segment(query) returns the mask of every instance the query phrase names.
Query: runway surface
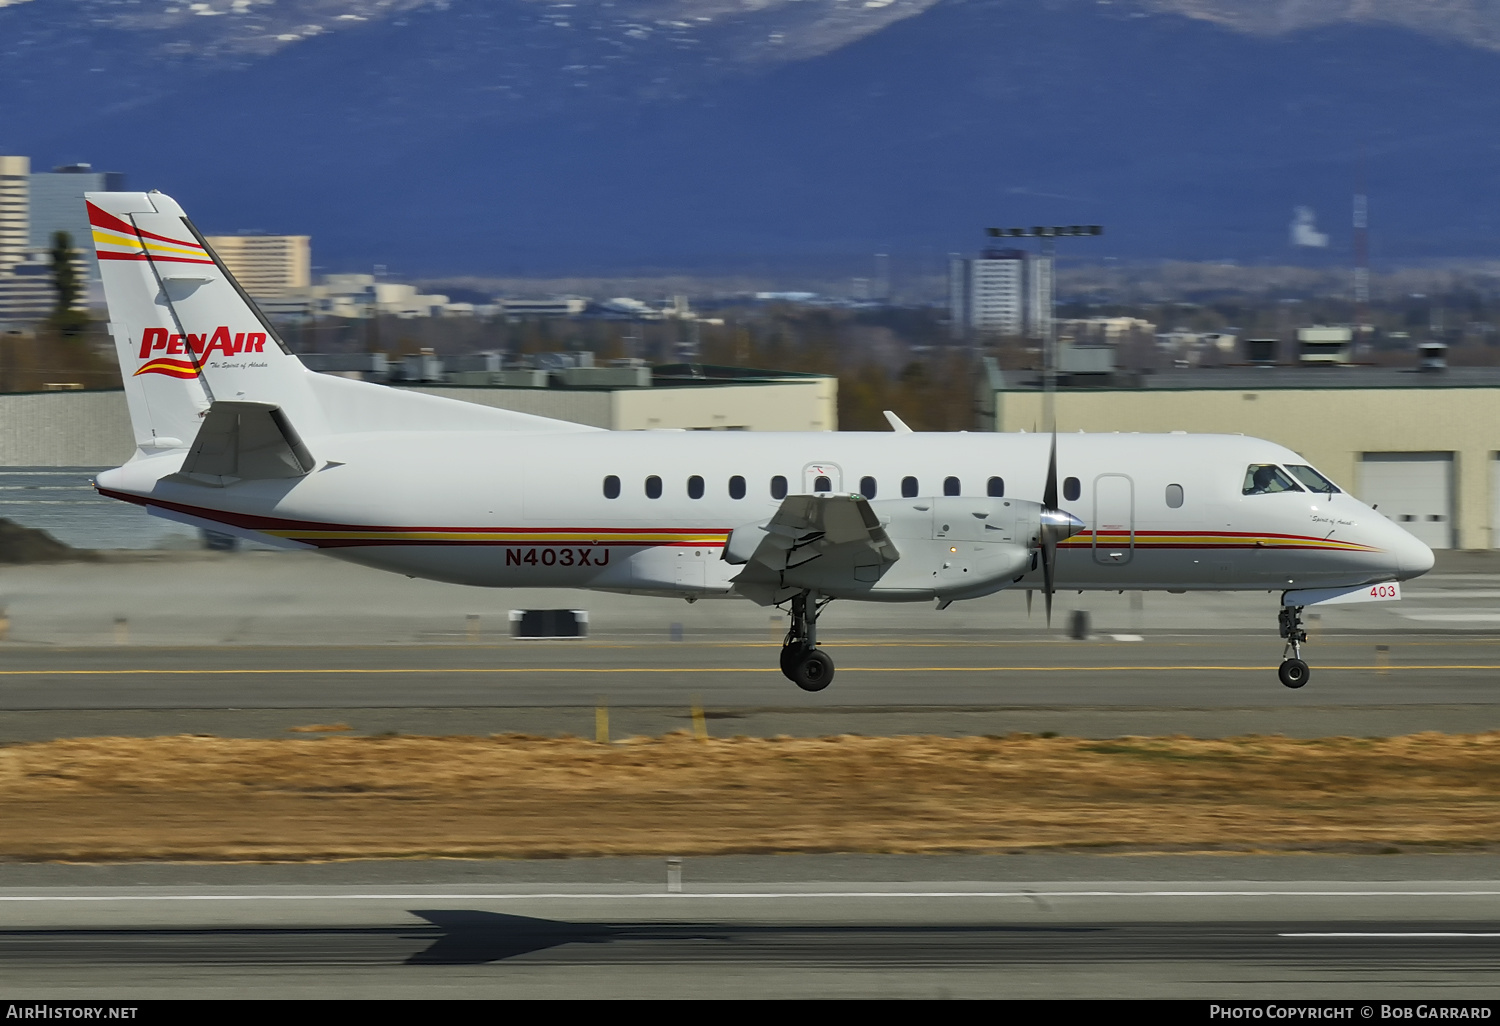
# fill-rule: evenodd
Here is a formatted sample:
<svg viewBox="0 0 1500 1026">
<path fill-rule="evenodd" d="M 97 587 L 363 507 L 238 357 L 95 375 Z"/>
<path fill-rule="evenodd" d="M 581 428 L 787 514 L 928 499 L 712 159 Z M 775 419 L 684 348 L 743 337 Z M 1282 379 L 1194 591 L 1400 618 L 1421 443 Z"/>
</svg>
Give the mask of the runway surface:
<svg viewBox="0 0 1500 1026">
<path fill-rule="evenodd" d="M 593 734 L 597 707 L 607 708 L 616 737 L 690 728 L 692 707 L 701 706 L 714 733 L 755 736 L 866 733 L 1002 734 L 1019 731 L 1109 737 L 1125 734 L 1383 736 L 1427 730 L 1500 730 L 1500 638 L 1390 634 L 1377 646 L 1368 636 L 1336 635 L 1319 638 L 1312 682 L 1296 692 L 1281 687 L 1274 676 L 1276 650 L 1247 635 L 1199 632 L 1145 642 L 1062 639 L 934 642 L 916 637 L 828 645 L 840 669 L 831 688 L 813 695 L 796 690 L 774 667 L 777 648 L 768 642 L 633 643 L 621 640 L 408 646 L 10 647 L 0 652 L 0 742 L 101 734 L 213 733 L 228 736 L 283 736 L 293 726 L 339 721 L 358 733 L 459 734 Z"/>
<path fill-rule="evenodd" d="M 728 735 L 1053 732 L 1090 737 L 1177 733 L 1200 736 L 1258 733 L 1383 736 L 1420 730 L 1500 730 L 1500 579 L 1485 557 L 1454 557 L 1452 568 L 1409 585 L 1403 602 L 1319 608 L 1309 615 L 1311 683 L 1298 692 L 1282 688 L 1273 674 L 1283 648 L 1273 629 L 1277 597 L 1258 593 L 1060 595 L 1053 628 L 1018 594 L 1002 594 L 937 612 L 928 607 L 835 603 L 824 617 L 820 636 L 839 669 L 830 689 L 811 695 L 798 691 L 774 668 L 784 617 L 740 600 L 697 602 L 566 592 L 494 592 L 415 581 L 301 554 L 252 553 L 235 556 L 17 568 L 0 581 L 7 630 L 0 648 L 0 742 L 102 734 L 212 733 L 228 736 L 285 736 L 290 726 L 345 722 L 357 733 L 476 734 L 508 732 L 594 735 L 597 707 L 607 708 L 613 737 L 690 728 L 692 706 L 701 704 L 711 731 Z M 509 608 L 588 608 L 591 632 L 587 640 L 525 641 L 508 637 Z M 1067 629 L 1075 610 L 1089 614 L 1089 639 L 1071 640 Z"/>
<path fill-rule="evenodd" d="M 686 603 L 566 592 L 500 593 L 417 582 L 311 557 L 259 554 L 13 569 L 0 579 L 0 743 L 69 736 L 195 733 L 293 738 L 290 726 L 347 723 L 354 733 L 483 734 L 511 731 L 592 736 L 602 706 L 613 738 L 690 728 L 695 704 L 715 735 L 946 733 L 1383 735 L 1500 729 L 1500 576 L 1487 558 L 1457 563 L 1410 586 L 1402 603 L 1326 608 L 1311 623 L 1311 684 L 1292 692 L 1276 683 L 1275 595 L 1060 595 L 1053 629 L 1016 594 L 956 605 L 941 614 L 925 606 L 831 606 L 821 630 L 839 673 L 827 692 L 803 694 L 774 669 L 782 618 L 743 601 Z M 686 860 L 682 894 L 668 893 L 665 854 L 656 859 L 328 864 L 295 866 L 0 866 L 0 997 L 910 997 L 1495 998 L 1500 987 L 1500 885 L 1489 857 L 1440 856 L 1139 858 L 1062 855 L 930 858 L 799 856 Z M 592 636 L 584 641 L 521 642 L 506 637 L 512 608 L 587 608 Z M 1075 609 L 1090 614 L 1090 639 L 1072 640 L 1065 630 Z"/>
<path fill-rule="evenodd" d="M 1500 880 L 1139 879 L 1080 878 L 1082 868 L 1109 869 L 1109 859 L 1057 861 L 1067 879 L 1020 879 L 1002 871 L 991 880 L 788 880 L 819 860 L 737 860 L 741 883 L 714 880 L 731 868 L 688 859 L 681 893 L 669 892 L 666 880 L 617 882 L 611 876 L 640 876 L 649 860 L 595 860 L 546 880 L 487 879 L 484 864 L 470 864 L 465 880 L 423 881 L 424 869 L 406 866 L 406 881 L 335 878 L 393 874 L 335 867 L 313 874 L 290 867 L 245 867 L 237 883 L 221 870 L 212 884 L 0 887 L 0 989 L 5 997 L 98 998 L 223 997 L 941 997 L 1495 999 L 1500 989 Z M 1358 878 L 1359 859 L 1282 861 Z M 899 859 L 866 859 L 857 870 L 907 869 Z M 1220 860 L 1220 870 L 1254 868 L 1255 860 Z M 1438 857 L 1418 864 L 1429 871 L 1446 868 Z M 1025 868 L 1046 868 L 1046 858 L 1031 858 Z"/>
</svg>

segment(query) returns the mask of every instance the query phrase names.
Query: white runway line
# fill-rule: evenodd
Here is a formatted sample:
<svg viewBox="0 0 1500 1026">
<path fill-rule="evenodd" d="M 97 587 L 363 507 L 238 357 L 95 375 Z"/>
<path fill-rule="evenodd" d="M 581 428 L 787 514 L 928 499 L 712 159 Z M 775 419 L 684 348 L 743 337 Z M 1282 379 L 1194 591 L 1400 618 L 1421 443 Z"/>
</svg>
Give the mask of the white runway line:
<svg viewBox="0 0 1500 1026">
<path fill-rule="evenodd" d="M 1500 938 L 1500 932 L 1324 932 L 1320 933 L 1279 933 L 1278 937 L 1289 938 L 1347 939 L 1356 938 L 1407 939 L 1489 938 Z"/>
</svg>

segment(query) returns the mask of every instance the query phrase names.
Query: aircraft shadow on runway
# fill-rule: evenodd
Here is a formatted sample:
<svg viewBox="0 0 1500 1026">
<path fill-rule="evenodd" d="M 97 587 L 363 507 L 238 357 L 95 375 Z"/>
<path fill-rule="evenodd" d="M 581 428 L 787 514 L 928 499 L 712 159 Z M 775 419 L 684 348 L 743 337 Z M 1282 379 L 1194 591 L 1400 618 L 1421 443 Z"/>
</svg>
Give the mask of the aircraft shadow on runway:
<svg viewBox="0 0 1500 1026">
<path fill-rule="evenodd" d="M 778 939 L 824 937 L 841 933 L 871 935 L 910 935 L 914 942 L 921 935 L 1049 933 L 1073 933 L 1094 932 L 1096 927 L 962 926 L 811 926 L 724 924 L 626 924 L 570 923 L 510 914 L 472 910 L 410 910 L 443 931 L 443 935 L 430 946 L 406 959 L 406 965 L 450 965 L 487 963 L 570 944 L 601 944 L 620 941 L 674 943 L 711 941 L 728 946 L 773 937 Z"/>
<path fill-rule="evenodd" d="M 820 957 L 846 961 L 902 959 L 941 963 L 957 956 L 1009 960 L 1043 943 L 1044 936 L 1077 935 L 1108 933 L 1109 927 L 948 924 L 884 925 L 699 923 L 580 923 L 469 909 L 409 910 L 431 926 L 339 927 L 267 927 L 71 928 L 0 930 L 0 968 L 40 963 L 209 964 L 312 964 L 347 961 L 385 963 L 391 958 L 410 966 L 481 965 L 578 945 L 584 961 L 586 946 L 625 945 L 615 956 L 631 962 L 656 958 L 692 961 Z M 403 958 L 391 941 L 426 945 Z"/>
</svg>

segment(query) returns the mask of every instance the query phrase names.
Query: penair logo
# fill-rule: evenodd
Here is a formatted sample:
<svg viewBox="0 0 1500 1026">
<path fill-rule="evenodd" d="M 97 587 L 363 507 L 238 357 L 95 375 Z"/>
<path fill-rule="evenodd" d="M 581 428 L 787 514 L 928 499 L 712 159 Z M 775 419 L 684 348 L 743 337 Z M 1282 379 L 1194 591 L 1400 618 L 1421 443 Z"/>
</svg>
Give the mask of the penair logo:
<svg viewBox="0 0 1500 1026">
<path fill-rule="evenodd" d="M 227 327 L 221 325 L 211 333 L 182 335 L 174 334 L 163 328 L 148 328 L 143 334 L 139 355 L 146 362 L 133 375 L 160 374 L 177 378 L 192 378 L 200 375 L 202 359 L 210 357 L 216 352 L 228 356 L 263 352 L 267 337 L 265 332 L 231 333 Z"/>
</svg>

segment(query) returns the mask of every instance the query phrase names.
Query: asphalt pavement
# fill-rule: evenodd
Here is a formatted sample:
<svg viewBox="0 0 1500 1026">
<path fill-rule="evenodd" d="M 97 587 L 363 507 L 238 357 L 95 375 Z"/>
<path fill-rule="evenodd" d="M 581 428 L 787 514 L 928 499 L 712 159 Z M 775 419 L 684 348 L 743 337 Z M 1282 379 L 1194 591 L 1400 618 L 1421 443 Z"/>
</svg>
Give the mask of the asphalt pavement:
<svg viewBox="0 0 1500 1026">
<path fill-rule="evenodd" d="M 775 660 L 785 617 L 741 600 L 683 601 L 588 593 L 491 591 L 414 581 L 306 554 L 252 553 L 15 568 L 0 579 L 6 629 L 0 648 L 0 742 L 83 735 L 195 733 L 284 737 L 290 727 L 343 722 L 355 733 L 593 735 L 602 706 L 614 737 L 689 729 L 697 706 L 712 733 L 748 736 L 907 733 L 961 734 L 1056 733 L 1095 738 L 1133 734 L 1357 736 L 1500 729 L 1500 576 L 1489 555 L 1451 554 L 1437 572 L 1409 585 L 1401 601 L 1309 610 L 1311 682 L 1297 692 L 1279 686 L 1273 670 L 1283 651 L 1274 626 L 1275 594 L 1060 594 L 1052 627 L 1023 594 L 1003 594 L 937 611 L 928 606 L 834 603 L 822 619 L 820 637 L 839 670 L 827 691 L 804 694 L 779 675 Z M 578 608 L 590 614 L 587 639 L 527 640 L 510 637 L 510 610 L 521 608 Z"/>
<path fill-rule="evenodd" d="M 1400 602 L 1328 608 L 1310 618 L 1312 682 L 1297 692 L 1278 685 L 1274 594 L 1059 595 L 1053 627 L 1018 593 L 936 609 L 834 603 L 820 627 L 839 672 L 827 692 L 802 694 L 774 668 L 782 618 L 743 601 L 681 601 L 561 592 L 492 592 L 412 581 L 301 554 L 245 553 L 11 568 L 0 576 L 0 743 L 68 736 L 186 733 L 292 737 L 291 726 L 345 723 L 357 734 L 594 733 L 602 706 L 613 737 L 689 729 L 696 706 L 713 734 L 966 733 L 1379 735 L 1500 729 L 1500 567 L 1491 556 L 1448 556 Z M 751 856 L 684 860 L 677 893 L 664 852 L 658 859 L 372 862 L 319 865 L 0 865 L 0 998 L 323 997 L 942 997 L 1496 999 L 1500 985 L 1500 885 L 1491 856 Z M 523 641 L 508 636 L 512 608 L 585 608 L 591 632 L 585 640 Z M 1075 611 L 1088 613 L 1087 637 L 1070 637 Z"/>
<path fill-rule="evenodd" d="M 0 997 L 147 999 L 167 997 L 497 998 L 848 997 L 1302 998 L 1484 1000 L 1500 995 L 1500 880 L 1465 877 L 1474 860 L 1400 857 L 1400 871 L 1379 859 L 1118 859 L 1099 857 L 986 859 L 792 857 L 684 861 L 677 891 L 664 860 L 595 860 L 547 865 L 412 863 L 308 867 L 113 867 L 107 883 L 76 866 L 0 876 Z"/>
</svg>

